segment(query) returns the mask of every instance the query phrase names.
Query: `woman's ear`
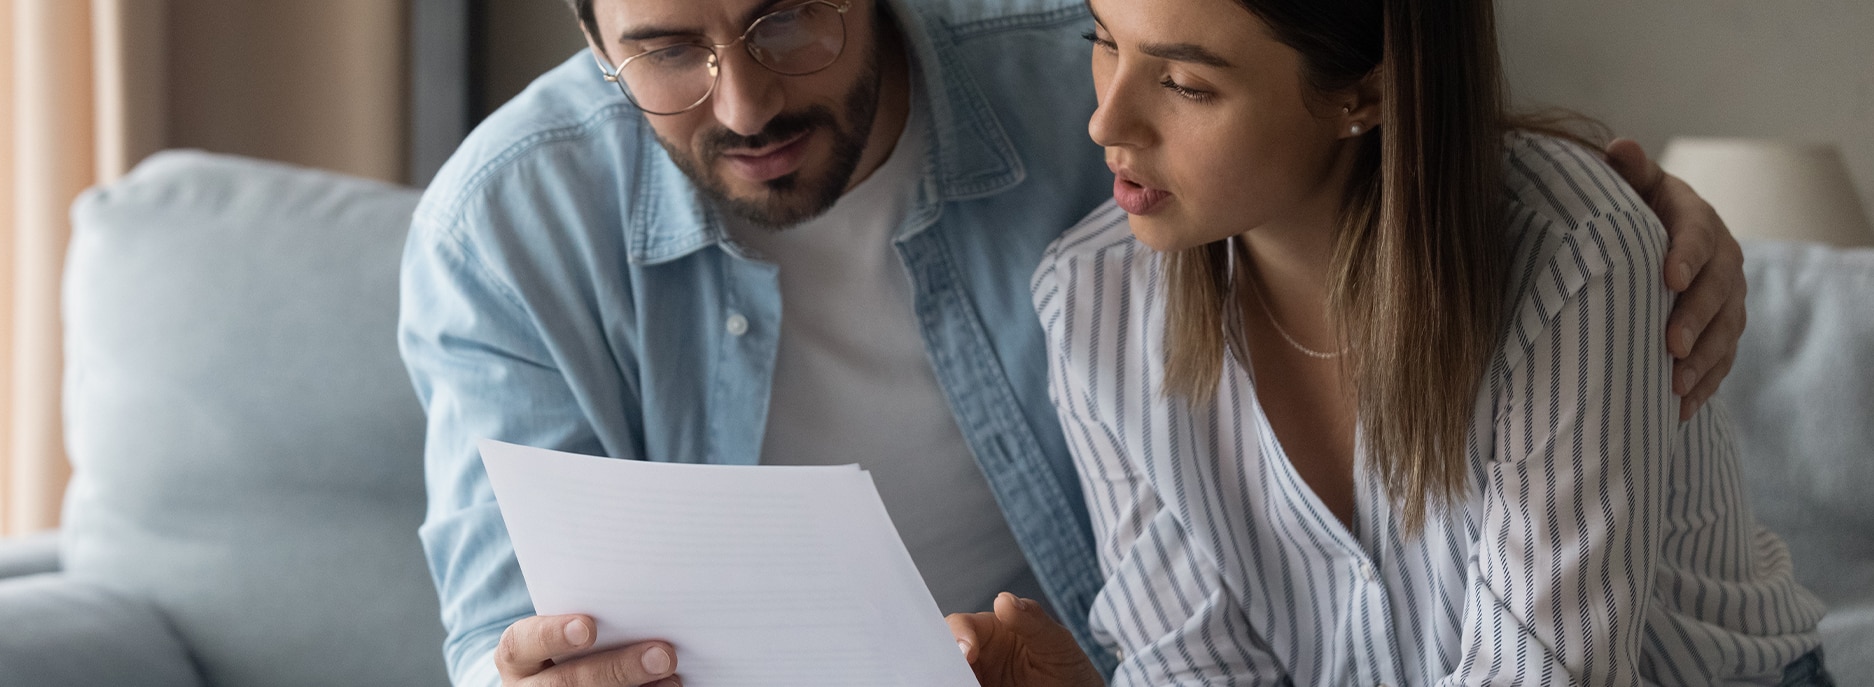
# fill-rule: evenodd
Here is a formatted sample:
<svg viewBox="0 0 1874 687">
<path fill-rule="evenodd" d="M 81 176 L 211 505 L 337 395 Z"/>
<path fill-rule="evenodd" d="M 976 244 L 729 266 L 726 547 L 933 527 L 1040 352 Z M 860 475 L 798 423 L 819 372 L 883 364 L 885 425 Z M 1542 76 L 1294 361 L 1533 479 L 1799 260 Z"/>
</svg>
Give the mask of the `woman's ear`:
<svg viewBox="0 0 1874 687">
<path fill-rule="evenodd" d="M 1358 137 L 1378 127 L 1383 122 L 1383 102 L 1385 65 L 1381 64 L 1371 71 L 1344 94 L 1340 110 L 1342 129 L 1346 137 Z"/>
</svg>

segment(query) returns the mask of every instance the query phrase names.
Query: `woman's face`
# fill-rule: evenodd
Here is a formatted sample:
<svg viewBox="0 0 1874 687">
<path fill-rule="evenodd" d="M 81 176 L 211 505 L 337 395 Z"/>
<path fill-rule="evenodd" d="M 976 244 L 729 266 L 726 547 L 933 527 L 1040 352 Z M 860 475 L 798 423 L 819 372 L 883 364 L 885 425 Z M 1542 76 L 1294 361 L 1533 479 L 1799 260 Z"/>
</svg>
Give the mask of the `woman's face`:
<svg viewBox="0 0 1874 687">
<path fill-rule="evenodd" d="M 1311 226 L 1334 221 L 1352 154 L 1348 129 L 1363 116 L 1368 129 L 1375 108 L 1356 102 L 1351 94 L 1341 98 L 1310 93 L 1299 53 L 1275 39 L 1260 19 L 1233 0 L 1089 0 L 1097 22 L 1091 61 L 1099 105 L 1089 124 L 1089 135 L 1106 150 L 1106 160 L 1116 175 L 1115 198 L 1131 216 L 1131 230 L 1145 243 L 1160 252 L 1192 248 L 1267 225 Z"/>
</svg>

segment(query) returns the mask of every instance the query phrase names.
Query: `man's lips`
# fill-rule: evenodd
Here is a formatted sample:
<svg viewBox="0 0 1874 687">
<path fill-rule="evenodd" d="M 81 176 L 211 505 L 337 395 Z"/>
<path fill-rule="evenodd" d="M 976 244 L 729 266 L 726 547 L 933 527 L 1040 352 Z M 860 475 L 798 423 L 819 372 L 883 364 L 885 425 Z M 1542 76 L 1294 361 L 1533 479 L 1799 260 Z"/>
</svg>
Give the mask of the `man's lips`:
<svg viewBox="0 0 1874 687">
<path fill-rule="evenodd" d="M 1139 181 L 1129 170 L 1109 161 L 1109 167 L 1115 175 L 1113 196 L 1117 204 L 1130 215 L 1141 216 L 1150 214 L 1162 206 L 1173 195 L 1168 191 L 1154 188 Z"/>
<path fill-rule="evenodd" d="M 745 149 L 725 151 L 722 156 L 737 174 L 755 182 L 765 182 L 793 173 L 799 169 L 807 151 L 807 144 L 813 132 L 807 130 L 787 140 L 757 149 Z"/>
</svg>

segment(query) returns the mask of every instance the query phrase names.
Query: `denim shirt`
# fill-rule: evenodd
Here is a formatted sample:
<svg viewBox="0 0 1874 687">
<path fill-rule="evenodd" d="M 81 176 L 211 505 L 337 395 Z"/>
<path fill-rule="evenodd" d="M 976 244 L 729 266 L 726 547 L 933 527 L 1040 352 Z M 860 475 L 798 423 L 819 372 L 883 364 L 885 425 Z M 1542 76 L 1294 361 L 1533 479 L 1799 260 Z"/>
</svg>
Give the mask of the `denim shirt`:
<svg viewBox="0 0 1874 687">
<path fill-rule="evenodd" d="M 447 663 L 457 684 L 494 682 L 490 655 L 507 625 L 535 613 L 475 445 L 480 437 L 622 459 L 747 465 L 759 461 L 782 312 L 776 266 L 752 258 L 726 239 L 720 220 L 654 139 L 645 117 L 603 79 L 583 51 L 546 75 L 479 126 L 433 181 L 415 214 L 403 264 L 399 344 L 428 415 L 426 457 L 429 509 L 420 533 L 441 601 Z M 913 286 L 915 314 L 933 368 L 967 442 L 1056 613 L 1108 673 L 1112 665 L 1087 632 L 1088 608 L 1102 581 L 1077 477 L 1048 394 L 1043 333 L 1030 303 L 1028 283 L 1048 243 L 1107 197 L 1112 180 L 1084 127 L 1094 104 L 1084 33 L 1092 24 L 1080 0 L 917 0 L 882 0 L 906 38 L 918 100 L 929 105 L 928 157 L 912 209 L 893 239 Z"/>
</svg>

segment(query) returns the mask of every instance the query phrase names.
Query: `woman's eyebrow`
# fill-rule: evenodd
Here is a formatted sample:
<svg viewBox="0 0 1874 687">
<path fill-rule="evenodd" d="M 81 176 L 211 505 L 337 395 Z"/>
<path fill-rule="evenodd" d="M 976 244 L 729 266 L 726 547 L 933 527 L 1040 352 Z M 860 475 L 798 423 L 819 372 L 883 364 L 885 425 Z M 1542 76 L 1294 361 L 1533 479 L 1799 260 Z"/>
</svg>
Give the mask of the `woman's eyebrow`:
<svg viewBox="0 0 1874 687">
<path fill-rule="evenodd" d="M 1199 45 L 1188 43 L 1149 43 L 1141 45 L 1139 49 L 1142 53 L 1163 59 L 1174 61 L 1195 63 L 1213 67 L 1227 69 L 1233 67 L 1233 64 L 1221 56 Z"/>
<path fill-rule="evenodd" d="M 1201 46 L 1190 43 L 1149 43 L 1141 46 L 1140 51 L 1151 56 L 1174 61 L 1195 63 L 1222 69 L 1228 69 L 1234 66 L 1231 62 L 1219 55 Z M 1092 7 L 1090 0 L 1084 3 L 1095 23 L 1102 27 L 1106 26 Z"/>
</svg>

